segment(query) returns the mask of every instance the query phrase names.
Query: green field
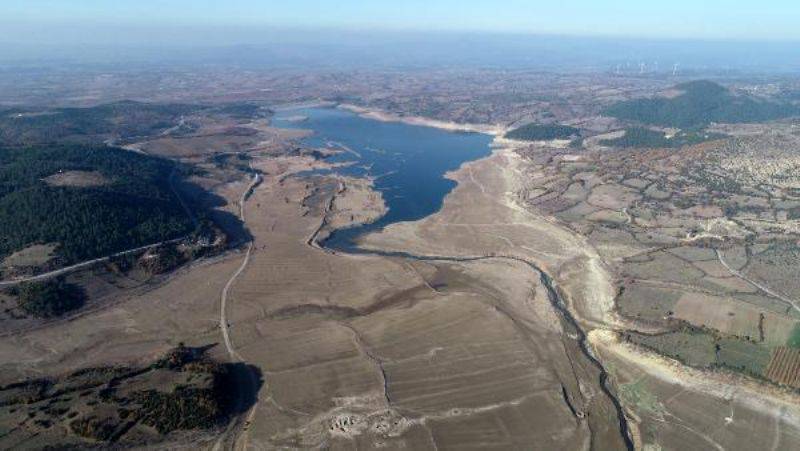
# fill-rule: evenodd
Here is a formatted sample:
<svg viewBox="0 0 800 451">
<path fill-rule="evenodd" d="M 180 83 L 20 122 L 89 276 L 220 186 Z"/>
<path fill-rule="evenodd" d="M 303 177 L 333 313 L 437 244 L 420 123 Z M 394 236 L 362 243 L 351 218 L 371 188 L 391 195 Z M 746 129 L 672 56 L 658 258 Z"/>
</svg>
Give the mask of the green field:
<svg viewBox="0 0 800 451">
<path fill-rule="evenodd" d="M 794 328 L 787 342 L 787 346 L 796 348 L 800 348 L 800 324 L 797 324 Z"/>
<path fill-rule="evenodd" d="M 634 333 L 630 333 L 630 340 L 635 343 L 657 351 L 669 357 L 673 358 L 691 366 L 700 367 L 708 367 L 716 363 L 715 352 L 715 342 L 714 337 L 696 329 L 687 328 L 678 331 L 655 335 L 649 335 Z"/>
<path fill-rule="evenodd" d="M 709 330 L 690 327 L 685 327 L 675 331 L 654 335 L 649 335 L 637 333 L 630 333 L 626 335 L 627 339 L 634 343 L 654 350 L 662 354 L 680 361 L 685 364 L 700 368 L 721 367 L 749 374 L 757 377 L 761 377 L 770 360 L 770 348 L 761 343 L 757 343 L 734 337 L 721 337 Z"/>
</svg>

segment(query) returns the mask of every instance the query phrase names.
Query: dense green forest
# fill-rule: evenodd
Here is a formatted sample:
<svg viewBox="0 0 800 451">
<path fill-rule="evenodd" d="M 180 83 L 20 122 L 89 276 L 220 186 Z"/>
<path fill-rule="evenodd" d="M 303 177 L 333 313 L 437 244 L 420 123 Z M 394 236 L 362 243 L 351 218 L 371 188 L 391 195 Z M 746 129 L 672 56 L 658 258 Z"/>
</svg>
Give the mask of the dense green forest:
<svg viewBox="0 0 800 451">
<path fill-rule="evenodd" d="M 193 222 L 182 208 L 169 185 L 169 178 L 174 166 L 172 162 L 111 147 L 75 145 L 43 146 L 24 148 L 0 148 L 0 258 L 33 244 L 58 243 L 56 253 L 65 264 L 72 263 L 184 235 L 193 230 Z M 42 179 L 63 171 L 97 171 L 109 182 L 104 185 L 84 187 L 70 186 L 52 186 Z"/>
<path fill-rule="evenodd" d="M 672 147 L 670 141 L 666 138 L 664 133 L 640 127 L 633 127 L 625 129 L 625 134 L 621 138 L 610 139 L 599 141 L 602 146 L 610 146 L 623 148 L 640 147 L 655 148 L 668 147 Z"/>
<path fill-rule="evenodd" d="M 670 138 L 666 137 L 665 133 L 641 127 L 630 127 L 625 129 L 625 133 L 622 137 L 614 139 L 609 139 L 600 141 L 600 145 L 622 148 L 675 148 L 695 144 L 712 139 L 723 137 L 723 135 L 700 132 L 681 132 Z"/>
<path fill-rule="evenodd" d="M 683 92 L 674 98 L 655 98 L 630 100 L 617 103 L 605 109 L 603 115 L 655 125 L 693 129 L 701 129 L 713 122 L 722 123 L 740 123 L 768 121 L 792 116 L 800 114 L 800 108 L 788 103 L 769 102 L 745 96 L 737 96 L 730 93 L 726 88 L 709 81 L 695 81 L 678 85 L 674 88 Z"/>
<path fill-rule="evenodd" d="M 5 145 L 27 145 L 41 143 L 51 143 L 69 141 L 78 143 L 97 142 L 112 134 L 117 136 L 126 137 L 147 135 L 167 129 L 175 125 L 181 116 L 199 110 L 199 106 L 175 104 L 163 105 L 142 103 L 130 101 L 125 101 L 86 108 L 60 108 L 41 112 L 7 111 L 0 114 L 0 141 Z"/>
<path fill-rule="evenodd" d="M 550 125 L 538 124 L 527 124 L 506 133 L 505 137 L 509 139 L 528 141 L 542 141 L 558 139 L 570 139 L 579 135 L 581 130 L 573 127 L 555 124 Z"/>
<path fill-rule="evenodd" d="M 19 300 L 19 307 L 28 314 L 43 318 L 48 318 L 60 316 L 70 311 L 80 308 L 84 304 L 86 297 L 85 293 L 81 287 L 66 282 L 62 276 L 48 281 L 24 283 L 11 289 L 12 294 L 17 296 Z"/>
<path fill-rule="evenodd" d="M 249 119 L 268 116 L 272 114 L 271 110 L 263 108 L 258 105 L 250 103 L 233 103 L 229 104 L 225 104 L 213 107 L 209 112 L 215 114 L 227 116 L 236 119 Z"/>
</svg>

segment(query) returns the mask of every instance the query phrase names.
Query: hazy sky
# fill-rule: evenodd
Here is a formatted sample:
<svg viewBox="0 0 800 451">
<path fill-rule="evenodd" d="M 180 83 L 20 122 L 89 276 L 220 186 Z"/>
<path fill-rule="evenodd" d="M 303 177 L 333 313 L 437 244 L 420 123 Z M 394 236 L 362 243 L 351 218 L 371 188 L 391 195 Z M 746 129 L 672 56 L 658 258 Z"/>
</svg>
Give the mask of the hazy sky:
<svg viewBox="0 0 800 451">
<path fill-rule="evenodd" d="M 800 40 L 800 3 L 796 0 L 769 0 L 753 1 L 729 0 L 447 0 L 0 0 L 0 25 L 15 33 L 25 33 L 25 29 L 34 29 L 42 39 L 47 39 L 46 29 L 51 24 L 57 31 L 68 25 L 87 30 L 94 26 L 170 27 L 175 26 L 188 28 L 244 26 L 363 29 L 522 32 L 545 34 L 611 35 L 656 37 Z M 54 31 L 52 40 L 60 39 Z"/>
</svg>

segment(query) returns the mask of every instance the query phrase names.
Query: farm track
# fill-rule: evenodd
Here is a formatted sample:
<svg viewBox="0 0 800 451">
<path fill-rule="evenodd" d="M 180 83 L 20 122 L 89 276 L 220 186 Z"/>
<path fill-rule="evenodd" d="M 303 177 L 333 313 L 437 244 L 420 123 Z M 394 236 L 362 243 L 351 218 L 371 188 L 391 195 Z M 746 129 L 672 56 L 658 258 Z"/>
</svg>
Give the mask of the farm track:
<svg viewBox="0 0 800 451">
<path fill-rule="evenodd" d="M 747 276 L 731 267 L 724 259 L 718 249 L 715 249 L 716 254 L 720 263 L 733 275 L 750 284 L 769 296 L 779 300 L 785 303 L 798 312 L 800 312 L 800 306 L 794 301 L 774 291 L 768 287 L 747 277 Z"/>
<path fill-rule="evenodd" d="M 167 244 L 177 243 L 184 240 L 188 237 L 186 236 L 169 240 L 163 241 L 123 251 L 106 256 L 86 261 L 48 272 L 32 276 L 12 280 L 0 281 L 0 287 L 10 287 L 18 285 L 22 283 L 39 281 L 48 279 L 73 272 L 82 269 L 88 268 L 97 264 L 106 262 L 114 258 L 125 256 L 158 247 Z"/>
<path fill-rule="evenodd" d="M 245 432 L 255 412 L 257 401 L 258 382 L 259 376 L 255 373 L 255 369 L 240 364 L 234 371 L 234 378 L 237 380 L 235 390 L 237 394 L 234 411 L 241 411 L 249 398 L 255 400 L 245 416 L 244 421 L 240 418 L 231 423 L 214 445 L 213 450 L 226 449 L 236 449 L 239 437 Z M 230 328 L 227 318 L 227 304 L 229 292 L 238 277 L 242 274 L 249 264 L 254 244 L 251 239 L 248 245 L 241 264 L 228 280 L 220 295 L 220 313 L 219 326 L 230 362 L 243 364 L 246 362 L 236 350 L 230 338 Z M 255 174 L 251 183 L 243 193 L 239 201 L 239 212 L 240 220 L 245 224 L 246 216 L 246 201 L 252 194 L 255 188 L 262 182 L 261 174 Z M 246 445 L 242 445 L 242 449 L 246 449 Z"/>
</svg>

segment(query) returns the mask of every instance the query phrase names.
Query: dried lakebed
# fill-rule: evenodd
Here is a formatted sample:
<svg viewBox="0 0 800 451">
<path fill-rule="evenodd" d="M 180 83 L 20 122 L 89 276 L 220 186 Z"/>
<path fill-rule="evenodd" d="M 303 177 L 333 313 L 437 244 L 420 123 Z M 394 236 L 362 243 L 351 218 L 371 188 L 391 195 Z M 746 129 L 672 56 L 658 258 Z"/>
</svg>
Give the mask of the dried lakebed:
<svg viewBox="0 0 800 451">
<path fill-rule="evenodd" d="M 336 148 L 342 152 L 329 160 L 345 165 L 332 170 L 341 174 L 372 178 L 375 191 L 381 192 L 389 212 L 373 222 L 335 231 L 320 243 L 326 250 L 353 255 L 367 255 L 440 264 L 467 264 L 473 262 L 511 261 L 524 265 L 535 274 L 560 322 L 560 336 L 565 352 L 557 357 L 568 360 L 577 384 L 561 384 L 563 399 L 576 421 L 588 423 L 588 443 L 605 448 L 617 449 L 621 448 L 634 449 L 623 408 L 608 385 L 608 375 L 600 362 L 595 358 L 586 342 L 586 335 L 567 307 L 551 277 L 532 261 L 512 255 L 500 255 L 488 248 L 484 254 L 468 256 L 420 255 L 394 250 L 365 249 L 357 245 L 359 237 L 382 230 L 392 224 L 422 220 L 440 210 L 445 197 L 457 183 L 444 175 L 461 167 L 463 163 L 490 156 L 491 136 L 476 133 L 452 132 L 400 123 L 380 122 L 335 109 L 307 109 L 299 113 L 305 120 L 297 122 L 295 112 L 287 119 L 278 118 L 276 126 L 309 129 L 316 132 L 303 143 L 318 148 Z M 315 313 L 358 316 L 358 312 L 335 307 L 314 306 Z M 512 312 L 503 312 L 525 336 L 526 330 L 537 326 L 521 318 L 515 318 Z M 391 405 L 389 376 L 381 366 L 387 403 Z M 313 173 L 325 175 L 331 170 Z"/>
</svg>

